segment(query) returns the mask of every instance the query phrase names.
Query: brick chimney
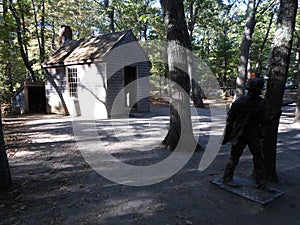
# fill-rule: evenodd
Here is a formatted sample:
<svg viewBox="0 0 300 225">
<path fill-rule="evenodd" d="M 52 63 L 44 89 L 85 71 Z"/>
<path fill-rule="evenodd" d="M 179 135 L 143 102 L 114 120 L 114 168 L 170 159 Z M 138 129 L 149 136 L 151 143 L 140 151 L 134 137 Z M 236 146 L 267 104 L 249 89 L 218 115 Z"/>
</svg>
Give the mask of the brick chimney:
<svg viewBox="0 0 300 225">
<path fill-rule="evenodd" d="M 59 31 L 59 43 L 60 47 L 61 47 L 66 44 L 70 42 L 72 39 L 72 31 L 71 27 L 66 25 L 62 25 Z"/>
</svg>

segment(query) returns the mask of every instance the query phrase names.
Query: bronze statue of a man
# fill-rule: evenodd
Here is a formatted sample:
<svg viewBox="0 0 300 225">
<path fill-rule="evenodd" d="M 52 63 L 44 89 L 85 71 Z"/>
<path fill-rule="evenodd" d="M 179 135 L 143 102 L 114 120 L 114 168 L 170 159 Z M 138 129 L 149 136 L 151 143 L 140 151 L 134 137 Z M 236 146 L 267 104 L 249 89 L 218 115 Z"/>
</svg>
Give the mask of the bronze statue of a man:
<svg viewBox="0 0 300 225">
<path fill-rule="evenodd" d="M 255 180 L 258 186 L 262 183 L 264 172 L 264 162 L 262 150 L 263 129 L 266 119 L 266 101 L 260 96 L 263 85 L 263 80 L 259 78 L 253 78 L 248 81 L 246 88 L 248 91 L 247 95 L 241 97 L 233 102 L 227 116 L 224 138 L 222 144 L 225 144 L 229 142 L 232 144 L 230 157 L 224 171 L 223 182 L 231 186 L 238 186 L 233 179 L 234 171 L 245 148 L 247 144 L 253 157 L 254 169 L 254 174 Z"/>
</svg>

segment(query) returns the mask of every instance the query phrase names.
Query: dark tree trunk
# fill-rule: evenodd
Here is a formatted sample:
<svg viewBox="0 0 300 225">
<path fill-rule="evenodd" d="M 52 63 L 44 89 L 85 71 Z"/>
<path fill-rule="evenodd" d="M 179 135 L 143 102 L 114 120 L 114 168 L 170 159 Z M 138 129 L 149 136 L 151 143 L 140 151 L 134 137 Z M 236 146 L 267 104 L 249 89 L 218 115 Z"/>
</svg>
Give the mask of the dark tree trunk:
<svg viewBox="0 0 300 225">
<path fill-rule="evenodd" d="M 18 14 L 16 9 L 10 3 L 10 11 L 11 11 L 14 18 L 17 26 L 17 31 L 16 29 L 17 34 L 17 38 L 19 46 L 19 49 L 25 66 L 31 75 L 32 81 L 36 81 L 35 73 L 34 72 L 31 66 L 29 61 L 26 47 L 23 43 L 22 31 L 22 27 L 21 20 Z M 12 4 L 12 0 L 10 0 L 11 2 Z"/>
<path fill-rule="evenodd" d="M 7 23 L 8 7 L 8 2 L 9 1 L 5 0 L 3 2 L 3 22 L 4 30 L 6 30 L 6 31 L 3 38 L 4 46 L 10 46 L 11 44 L 11 42 L 9 36 L 10 32 L 9 31 L 10 29 Z M 6 48 L 5 53 L 7 56 L 5 70 L 5 78 L 8 78 L 9 87 L 10 95 L 13 93 L 13 86 L 12 69 L 11 56 L 9 48 Z"/>
<path fill-rule="evenodd" d="M 114 19 L 114 7 L 113 7 L 109 10 L 110 5 L 109 4 L 109 0 L 104 0 L 104 6 L 107 11 L 108 9 L 108 15 L 110 23 L 109 24 L 110 30 L 112 33 L 115 32 Z"/>
<path fill-rule="evenodd" d="M 275 33 L 273 49 L 272 49 L 268 74 L 267 89 L 265 97 L 267 104 L 267 116 L 270 118 L 274 118 L 272 125 L 266 127 L 265 130 L 266 135 L 263 148 L 265 160 L 266 178 L 270 181 L 278 181 L 276 170 L 276 158 L 277 138 L 279 122 L 282 103 L 290 59 L 295 22 L 298 4 L 296 0 L 280 0 L 280 11 L 278 16 L 277 27 Z"/>
<path fill-rule="evenodd" d="M 200 1 L 196 1 L 194 4 L 194 2 L 190 3 L 188 7 L 190 18 L 188 22 L 188 26 L 189 36 L 191 43 L 193 40 L 193 32 L 195 27 L 196 19 L 197 19 L 200 6 Z M 191 88 L 192 94 L 192 99 L 194 103 L 194 106 L 200 108 L 204 108 L 204 104 L 202 98 L 201 87 L 195 78 L 194 80 L 192 76 L 191 78 L 192 82 L 191 84 L 192 90 Z M 195 74 L 194 71 L 193 59 L 191 59 L 191 68 L 193 69 L 191 73 L 192 75 Z M 195 3 L 195 7 L 194 6 Z"/>
<path fill-rule="evenodd" d="M 161 3 L 163 11 L 165 26 L 167 30 L 168 52 L 168 56 L 170 80 L 176 84 L 171 87 L 170 121 L 170 125 L 168 133 L 164 139 L 163 143 L 168 149 L 173 151 L 177 146 L 182 150 L 188 150 L 188 147 L 196 143 L 192 129 L 191 121 L 190 100 L 189 96 L 190 90 L 190 78 L 187 72 L 188 70 L 188 57 L 187 52 L 191 49 L 191 45 L 184 14 L 183 0 L 161 0 Z M 182 48 L 178 47 L 182 45 Z"/>
<path fill-rule="evenodd" d="M 44 0 L 41 4 L 41 13 L 42 17 L 40 23 L 39 22 L 37 17 L 37 13 L 35 4 L 34 0 L 31 0 L 34 14 L 35 26 L 35 31 L 37 38 L 39 48 L 40 56 L 40 63 L 43 63 L 45 59 L 45 50 L 44 41 L 45 43 L 44 37 L 45 21 L 44 15 L 45 16 Z M 38 28 L 40 25 L 40 33 L 38 29 Z"/>
<path fill-rule="evenodd" d="M 2 114 L 0 109 L 0 192 L 5 191 L 11 188 L 12 186 L 11 175 L 10 173 L 8 161 L 5 147 L 4 136 L 2 126 Z"/>
<path fill-rule="evenodd" d="M 50 25 L 51 29 L 51 52 L 55 50 L 57 48 L 56 45 L 56 34 L 55 29 L 56 25 L 54 21 L 51 21 L 51 27 Z"/>
<path fill-rule="evenodd" d="M 244 95 L 245 91 L 245 85 L 247 77 L 247 70 L 249 55 L 254 29 L 256 23 L 255 16 L 255 0 L 249 0 L 248 3 L 247 13 L 246 17 L 246 21 L 243 38 L 242 40 L 240 52 L 240 59 L 238 69 L 238 75 L 236 83 L 236 93 L 235 98 L 237 98 Z"/>
<path fill-rule="evenodd" d="M 41 50 L 39 51 L 41 51 L 40 55 L 41 53 L 40 60 L 41 58 L 41 63 L 43 63 L 45 59 L 46 55 L 45 57 L 45 18 L 46 14 L 45 9 L 45 1 L 43 0 L 42 3 L 42 9 L 41 26 L 40 30 L 41 42 Z"/>
<path fill-rule="evenodd" d="M 189 33 L 190 41 L 193 42 L 193 32 L 195 27 L 196 21 L 197 20 L 200 6 L 200 0 L 197 0 L 197 1 L 189 3 L 188 8 L 189 13 L 190 17 L 188 23 L 188 29 Z"/>
<path fill-rule="evenodd" d="M 255 71 L 256 73 L 260 73 L 261 75 L 262 71 L 262 59 L 264 51 L 263 52 L 266 43 L 268 39 L 271 28 L 272 25 L 275 12 L 275 8 L 272 12 L 269 22 L 268 29 L 263 41 L 262 45 L 260 49 L 259 54 L 256 65 Z"/>
<path fill-rule="evenodd" d="M 202 94 L 201 91 L 202 93 L 201 87 L 197 82 L 196 80 L 192 78 L 192 99 L 195 107 L 200 108 L 205 108 L 202 98 Z"/>
<path fill-rule="evenodd" d="M 295 116 L 295 120 L 294 122 L 300 123 L 300 35 L 298 32 L 297 35 L 297 60 L 298 58 L 297 65 L 297 83 L 298 91 L 297 106 Z"/>
</svg>

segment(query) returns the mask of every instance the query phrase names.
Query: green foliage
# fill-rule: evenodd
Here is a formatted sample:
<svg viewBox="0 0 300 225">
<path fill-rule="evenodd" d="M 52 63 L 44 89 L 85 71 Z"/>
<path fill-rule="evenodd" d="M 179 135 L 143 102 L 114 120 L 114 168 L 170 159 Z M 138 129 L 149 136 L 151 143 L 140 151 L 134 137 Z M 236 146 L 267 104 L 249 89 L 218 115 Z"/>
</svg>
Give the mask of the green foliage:
<svg viewBox="0 0 300 225">
<path fill-rule="evenodd" d="M 238 61 L 240 40 L 242 34 L 241 17 L 238 13 L 240 13 L 238 8 L 222 4 L 220 1 L 201 1 L 199 13 L 200 14 L 197 20 L 197 25 L 194 32 L 194 52 L 206 62 L 219 81 L 221 86 L 233 86 L 232 82 L 237 75 L 236 69 Z"/>
<path fill-rule="evenodd" d="M 28 55 L 28 59 L 39 80 L 45 79 L 41 68 L 41 50 L 39 46 L 44 35 L 44 58 L 48 57 L 58 49 L 58 32 L 61 25 L 68 25 L 72 27 L 74 40 L 75 39 L 97 34 L 103 34 L 111 31 L 111 19 L 108 15 L 113 15 L 115 30 L 131 29 L 140 40 L 165 40 L 166 35 L 163 22 L 161 9 L 158 1 L 148 0 L 87 0 L 83 1 L 75 0 L 14 0 L 5 17 L 1 12 L 0 19 L 1 23 L 0 32 L 0 58 L 1 62 L 0 69 L 0 82 L 3 101 L 8 102 L 12 93 L 10 93 L 11 85 L 14 92 L 29 76 L 20 52 L 20 48 L 17 38 L 17 23 L 10 10 L 14 8 L 21 19 L 23 47 Z M 223 86 L 234 86 L 234 81 L 237 75 L 237 67 L 239 59 L 240 46 L 245 20 L 245 8 L 242 1 L 228 1 L 227 5 L 220 0 L 184 0 L 186 19 L 188 26 L 193 24 L 192 37 L 193 50 L 195 54 L 205 61 Z M 268 27 L 269 20 L 272 10 L 275 6 L 270 1 L 262 0 L 256 14 L 257 22 L 252 42 L 251 55 L 251 68 L 255 67 Z M 151 73 L 158 89 L 162 89 L 160 80 L 166 76 L 166 65 L 153 61 Z M 268 39 L 263 49 L 262 66 L 266 69 L 274 32 L 275 18 Z M 291 61 L 291 67 L 295 68 L 295 57 Z M 291 74 L 295 74 L 295 70 L 291 69 Z M 8 67 L 10 72 L 8 77 Z M 6 0 L 2 2 L 10 2 Z M 4 3 L 0 7 L 4 7 Z M 295 49 L 293 55 L 295 56 Z"/>
<path fill-rule="evenodd" d="M 155 2 L 151 0 L 123 0 L 119 1 L 114 1 L 113 3 L 115 8 L 116 24 L 119 29 L 127 29 L 131 28 L 138 38 L 138 39 L 145 40 L 150 37 L 157 36 L 162 31 L 161 29 L 157 30 L 157 28 L 162 28 L 161 10 L 152 6 Z"/>
<path fill-rule="evenodd" d="M 23 83 L 24 79 L 25 69 L 23 65 L 23 62 L 20 56 L 19 49 L 16 40 L 15 27 L 15 23 L 11 14 L 8 12 L 5 16 L 1 15 L 0 38 L 1 42 L 0 43 L 0 88 L 1 102 L 9 102 L 12 95 L 11 90 L 16 91 L 20 86 Z M 10 76 L 7 76 L 9 72 Z"/>
</svg>

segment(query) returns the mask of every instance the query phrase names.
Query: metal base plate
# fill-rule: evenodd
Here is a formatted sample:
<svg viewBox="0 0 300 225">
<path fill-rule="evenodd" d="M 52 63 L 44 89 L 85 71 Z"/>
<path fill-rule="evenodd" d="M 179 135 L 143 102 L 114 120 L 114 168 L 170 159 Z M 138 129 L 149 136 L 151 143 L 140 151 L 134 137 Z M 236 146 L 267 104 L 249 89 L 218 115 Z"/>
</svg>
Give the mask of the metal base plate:
<svg viewBox="0 0 300 225">
<path fill-rule="evenodd" d="M 221 178 L 216 178 L 211 182 L 221 188 L 226 190 L 232 193 L 252 201 L 257 202 L 263 205 L 265 205 L 280 197 L 284 194 L 283 192 L 271 187 L 267 185 L 268 189 L 267 190 L 263 190 L 256 188 L 256 185 L 254 181 L 248 178 L 236 177 L 234 177 L 234 182 L 238 184 L 240 186 L 238 187 L 233 187 L 223 183 Z"/>
</svg>

